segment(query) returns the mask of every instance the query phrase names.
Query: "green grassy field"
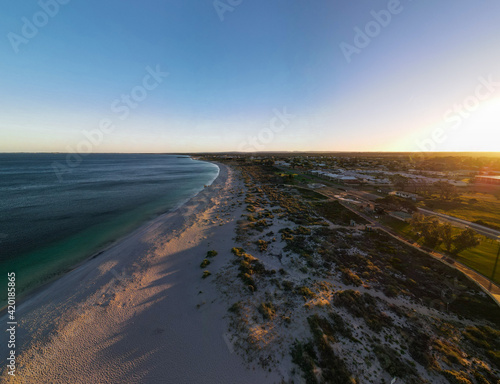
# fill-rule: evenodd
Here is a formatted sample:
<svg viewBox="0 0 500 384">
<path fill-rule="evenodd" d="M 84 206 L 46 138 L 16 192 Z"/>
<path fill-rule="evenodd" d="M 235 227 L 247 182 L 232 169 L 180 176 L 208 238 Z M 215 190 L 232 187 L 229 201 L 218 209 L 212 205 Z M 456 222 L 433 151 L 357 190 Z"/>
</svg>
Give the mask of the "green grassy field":
<svg viewBox="0 0 500 384">
<path fill-rule="evenodd" d="M 470 193 L 461 195 L 457 198 L 450 200 L 441 200 L 435 195 L 421 202 L 422 207 L 427 207 L 437 212 L 446 214 L 470 221 L 475 222 L 479 220 L 483 222 L 487 225 L 495 229 L 500 229 L 500 200 L 491 194 L 479 193 Z"/>
<path fill-rule="evenodd" d="M 457 260 L 491 279 L 491 276 L 499 247 L 499 243 L 493 240 L 481 236 L 481 243 L 479 246 L 462 252 L 458 255 Z M 495 283 L 500 283 L 500 266 L 498 264 L 494 279 Z"/>
<path fill-rule="evenodd" d="M 280 171 L 275 173 L 278 175 L 284 177 L 288 176 L 289 174 L 296 175 L 291 179 L 287 179 L 285 183 L 292 185 L 297 185 L 315 183 L 320 183 L 329 186 L 337 186 L 340 184 L 335 184 L 330 180 L 324 179 L 317 176 L 306 174 L 299 171 Z"/>
<path fill-rule="evenodd" d="M 392 217 L 388 216 L 384 216 L 380 219 L 381 223 L 389 227 L 398 233 L 409 239 L 416 241 L 417 239 L 416 237 L 413 233 L 409 224 L 407 223 Z"/>
<path fill-rule="evenodd" d="M 462 252 L 455 259 L 487 277 L 490 278 L 492 273 L 496 257 L 500 244 L 495 241 L 479 235 L 481 242 L 479 246 Z M 406 238 L 416 241 L 417 240 L 409 224 L 391 217 L 384 217 L 381 222 Z M 497 268 L 494 280 L 496 283 L 500 283 L 500 264 Z M 435 251 L 446 253 L 442 247 L 439 247 Z"/>
<path fill-rule="evenodd" d="M 307 175 L 292 171 L 286 171 L 288 172 L 279 171 L 281 172 L 276 172 L 276 175 L 283 177 L 283 180 L 285 184 L 294 185 L 298 185 L 317 182 Z M 293 177 L 288 177 L 291 176 Z"/>
</svg>

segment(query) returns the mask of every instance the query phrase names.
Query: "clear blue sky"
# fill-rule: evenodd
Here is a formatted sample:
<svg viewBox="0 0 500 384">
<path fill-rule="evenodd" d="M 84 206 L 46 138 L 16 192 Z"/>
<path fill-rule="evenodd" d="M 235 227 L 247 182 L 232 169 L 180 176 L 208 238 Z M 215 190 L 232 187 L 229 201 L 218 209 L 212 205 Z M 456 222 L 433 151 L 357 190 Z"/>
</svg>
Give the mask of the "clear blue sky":
<svg viewBox="0 0 500 384">
<path fill-rule="evenodd" d="M 221 15 L 223 4 L 231 4 L 230 0 L 219 0 L 219 14 L 212 0 L 170 0 L 120 1 L 72 0 L 54 9 L 55 0 L 44 0 L 53 16 L 45 16 L 39 1 L 6 2 L 0 16 L 0 112 L 0 151 L 74 151 L 94 131 L 91 152 L 145 152 L 263 150 L 395 150 L 416 151 L 422 148 L 441 150 L 500 150 L 500 3 L 496 0 L 404 0 L 398 1 L 292 0 L 244 0 Z M 170 73 L 144 95 L 138 88 L 148 74 L 148 67 Z M 142 99 L 125 114 L 121 98 L 135 88 Z M 361 48 L 355 46 L 355 28 L 367 28 L 374 36 Z M 378 28 L 372 11 L 384 11 L 384 15 L 391 11 L 391 20 Z M 95 135 L 103 119 L 113 122 L 114 131 Z M 293 115 L 285 126 L 275 118 L 277 109 Z M 340 43 L 358 50 L 346 59 Z M 475 104 L 476 92 L 483 82 L 490 83 L 480 89 L 480 104 Z M 26 21 L 40 25 L 35 32 L 25 25 Z M 270 135 L 270 125 L 273 121 L 278 129 Z M 469 109 L 460 106 L 465 100 L 469 103 Z"/>
</svg>

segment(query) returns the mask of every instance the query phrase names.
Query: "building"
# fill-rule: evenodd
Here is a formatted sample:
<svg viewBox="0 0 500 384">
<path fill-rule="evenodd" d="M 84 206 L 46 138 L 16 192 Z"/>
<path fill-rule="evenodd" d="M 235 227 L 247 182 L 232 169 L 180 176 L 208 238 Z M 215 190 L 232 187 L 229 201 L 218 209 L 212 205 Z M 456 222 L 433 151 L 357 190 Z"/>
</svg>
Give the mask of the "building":
<svg viewBox="0 0 500 384">
<path fill-rule="evenodd" d="M 317 189 L 325 187 L 327 187 L 323 184 L 318 183 L 314 183 L 312 184 L 308 184 L 308 188 L 313 189 Z"/>
<path fill-rule="evenodd" d="M 456 187 L 467 187 L 468 185 L 469 184 L 463 181 L 457 180 L 448 180 L 449 183 Z"/>
<path fill-rule="evenodd" d="M 402 191 L 394 191 L 389 193 L 391 195 L 393 195 L 407 199 L 411 199 L 415 201 L 420 197 L 416 194 Z"/>
<path fill-rule="evenodd" d="M 360 184 L 360 180 L 353 176 L 343 176 L 338 180 L 341 182 L 345 184 Z"/>
<path fill-rule="evenodd" d="M 491 184 L 500 185 L 500 176 L 491 176 L 481 175 L 475 177 L 475 183 L 487 184 Z"/>
<path fill-rule="evenodd" d="M 364 210 L 367 212 L 374 212 L 375 210 L 375 204 L 371 203 L 367 203 L 369 204 L 363 205 Z"/>
<path fill-rule="evenodd" d="M 387 213 L 392 217 L 397 219 L 401 221 L 408 222 L 412 219 L 412 215 L 405 212 L 399 211 L 392 211 Z"/>
<path fill-rule="evenodd" d="M 290 167 L 290 163 L 289 163 L 285 161 L 275 161 L 274 164 L 276 166 Z"/>
<path fill-rule="evenodd" d="M 310 173 L 319 177 L 320 177 L 331 180 L 338 183 L 347 184 L 360 184 L 361 181 L 357 178 L 353 176 L 348 176 L 341 173 L 334 173 L 323 171 L 318 170 L 314 170 L 310 172 Z"/>
</svg>

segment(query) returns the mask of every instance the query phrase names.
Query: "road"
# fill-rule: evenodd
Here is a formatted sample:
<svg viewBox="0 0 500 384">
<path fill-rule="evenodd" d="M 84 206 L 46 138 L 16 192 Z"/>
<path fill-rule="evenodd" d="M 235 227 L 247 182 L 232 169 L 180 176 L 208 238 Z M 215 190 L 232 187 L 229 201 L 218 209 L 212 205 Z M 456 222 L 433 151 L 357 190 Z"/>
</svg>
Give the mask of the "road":
<svg viewBox="0 0 500 384">
<path fill-rule="evenodd" d="M 500 237 L 500 231 L 496 230 L 465 220 L 444 214 L 433 211 L 423 208 L 418 208 L 419 212 L 425 215 L 431 215 L 436 216 L 459 227 L 464 228 L 469 227 L 473 229 L 480 234 L 484 236 L 489 238 L 498 240 Z M 346 192 L 358 198 L 362 202 L 367 203 L 371 203 L 382 197 L 377 195 L 364 191 L 357 190 L 352 188 L 347 188 Z M 328 193 L 328 197 L 336 197 L 333 193 Z"/>
<path fill-rule="evenodd" d="M 480 274 L 463 264 L 451 259 L 445 255 L 434 251 L 430 252 L 424 249 L 418 244 L 403 237 L 385 225 L 365 214 L 360 212 L 352 207 L 337 196 L 333 192 L 328 190 L 322 191 L 315 189 L 314 191 L 332 200 L 335 199 L 343 206 L 364 219 L 372 225 L 373 227 L 383 231 L 392 237 L 407 245 L 419 250 L 455 269 L 459 270 L 471 280 L 473 281 L 500 306 L 500 286 L 494 283 L 492 283 L 490 279 Z M 435 212 L 426 210 L 430 214 L 440 216 Z M 477 225 L 461 219 L 462 222 L 467 223 L 466 225 L 472 224 Z M 451 219 L 461 220 L 459 219 L 448 216 Z M 308 188 L 301 187 L 305 189 L 310 189 Z M 447 215 L 442 215 L 446 218 Z M 484 228 L 486 227 L 478 226 Z M 489 230 L 495 232 L 497 231 Z M 499 238 L 495 236 L 494 238 Z"/>
<path fill-rule="evenodd" d="M 451 259 L 445 255 L 434 251 L 430 252 L 424 249 L 418 244 L 408 240 L 395 232 L 390 228 L 385 226 L 378 221 L 360 212 L 344 202 L 346 199 L 338 195 L 337 188 L 327 187 L 321 190 L 306 188 L 302 188 L 312 190 L 330 199 L 335 199 L 346 208 L 369 222 L 376 228 L 385 232 L 394 238 L 412 247 L 417 249 L 442 262 L 464 273 L 467 277 L 475 282 L 500 306 L 500 286 L 494 283 L 488 278 L 482 275 L 461 263 Z M 458 226 L 472 228 L 477 232 L 489 238 L 500 240 L 500 232 L 471 222 L 447 215 L 421 208 L 418 208 L 420 213 L 437 216 Z M 377 196 L 364 191 L 355 190 L 351 188 L 345 192 L 356 196 L 361 202 L 368 203 L 373 202 Z"/>
<path fill-rule="evenodd" d="M 474 229 L 478 233 L 484 236 L 489 238 L 498 240 L 500 237 L 500 231 L 496 230 L 462 219 L 430 210 L 422 208 L 417 208 L 419 212 L 425 215 L 431 215 L 439 217 L 441 219 L 461 228 L 466 228 L 468 227 Z M 361 202 L 369 203 L 381 197 L 369 193 L 364 191 L 360 191 L 350 190 L 349 193 L 359 198 Z"/>
<path fill-rule="evenodd" d="M 473 229 L 480 234 L 493 239 L 499 239 L 500 235 L 500 231 L 495 230 L 472 222 L 444 214 L 422 208 L 418 208 L 419 212 L 420 212 L 426 215 L 431 215 L 436 216 L 455 225 L 463 228 L 465 227 L 469 227 Z"/>
<path fill-rule="evenodd" d="M 445 255 L 434 251 L 429 252 L 416 243 L 408 240 L 403 237 L 384 225 L 368 216 L 354 209 L 348 205 L 340 201 L 339 201 L 343 206 L 369 222 L 375 227 L 385 232 L 394 238 L 422 252 L 423 252 L 455 269 L 459 270 L 476 283 L 491 297 L 492 297 L 500 307 L 500 287 L 494 283 L 490 286 L 491 280 L 461 263 L 451 259 Z"/>
</svg>

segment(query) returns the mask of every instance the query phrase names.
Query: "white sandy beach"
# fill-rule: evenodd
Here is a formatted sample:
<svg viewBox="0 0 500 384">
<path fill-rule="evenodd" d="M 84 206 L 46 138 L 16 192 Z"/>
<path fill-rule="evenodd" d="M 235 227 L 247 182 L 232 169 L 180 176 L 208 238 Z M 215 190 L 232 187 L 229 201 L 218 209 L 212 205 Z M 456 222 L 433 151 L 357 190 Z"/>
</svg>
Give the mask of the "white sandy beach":
<svg viewBox="0 0 500 384">
<path fill-rule="evenodd" d="M 223 337 L 227 327 L 227 305 L 220 300 L 211 277 L 203 279 L 200 264 L 209 249 L 215 249 L 219 252 L 208 269 L 214 272 L 229 259 L 233 241 L 236 214 L 227 214 L 238 206 L 231 207 L 233 187 L 242 187 L 230 168 L 220 165 L 220 173 L 214 183 L 173 213 L 166 214 L 145 225 L 98 256 L 65 275 L 25 301 L 17 308 L 18 332 L 16 377 L 7 377 L 4 370 L 2 380 L 11 383 L 259 383 L 279 381 L 273 374 L 248 369 L 241 358 L 231 351 Z M 2 335 L 1 345 L 5 345 L 6 335 Z"/>
</svg>

